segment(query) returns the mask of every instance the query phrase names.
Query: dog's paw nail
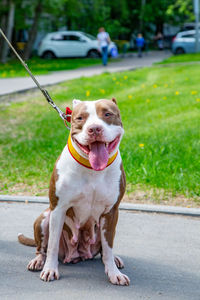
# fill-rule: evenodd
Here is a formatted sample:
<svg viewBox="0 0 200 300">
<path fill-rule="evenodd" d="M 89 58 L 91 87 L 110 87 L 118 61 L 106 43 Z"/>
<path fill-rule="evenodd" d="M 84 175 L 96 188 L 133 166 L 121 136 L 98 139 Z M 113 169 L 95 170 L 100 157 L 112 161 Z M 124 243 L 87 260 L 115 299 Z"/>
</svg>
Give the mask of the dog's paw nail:
<svg viewBox="0 0 200 300">
<path fill-rule="evenodd" d="M 27 266 L 27 269 L 31 271 L 40 271 L 42 268 L 44 264 L 44 258 L 43 260 L 42 256 L 38 255 L 37 257 L 31 260 Z"/>
<path fill-rule="evenodd" d="M 52 281 L 56 279 L 57 281 L 59 278 L 59 274 L 57 269 L 46 269 L 42 271 L 40 275 L 40 279 L 46 282 Z"/>
<path fill-rule="evenodd" d="M 118 269 L 120 269 L 124 268 L 124 264 L 122 260 L 119 256 L 115 256 L 114 259 L 116 265 Z"/>
<path fill-rule="evenodd" d="M 120 273 L 114 274 L 108 274 L 109 280 L 112 284 L 119 285 L 124 285 L 128 286 L 130 284 L 130 280 L 124 273 L 123 275 L 120 271 Z"/>
</svg>

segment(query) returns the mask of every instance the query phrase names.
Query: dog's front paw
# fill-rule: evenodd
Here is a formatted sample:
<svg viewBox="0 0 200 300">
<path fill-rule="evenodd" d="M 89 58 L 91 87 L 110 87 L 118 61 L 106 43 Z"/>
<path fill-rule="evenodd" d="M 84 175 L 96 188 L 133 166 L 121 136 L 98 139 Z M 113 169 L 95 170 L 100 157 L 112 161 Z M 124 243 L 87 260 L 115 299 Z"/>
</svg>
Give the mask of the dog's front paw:
<svg viewBox="0 0 200 300">
<path fill-rule="evenodd" d="M 31 260 L 27 266 L 28 270 L 33 271 L 38 271 L 42 270 L 43 266 L 44 266 L 45 258 L 42 254 L 37 255 L 34 259 Z"/>
<path fill-rule="evenodd" d="M 128 278 L 129 277 L 119 271 L 117 272 L 111 273 L 109 272 L 107 273 L 109 280 L 112 284 L 119 285 L 124 285 L 128 286 L 130 283 L 130 279 Z"/>
<path fill-rule="evenodd" d="M 40 274 L 40 279 L 44 281 L 52 281 L 56 279 L 57 280 L 59 279 L 59 275 L 58 268 L 51 267 L 53 268 L 46 266 L 45 265 L 41 273 Z"/>
</svg>

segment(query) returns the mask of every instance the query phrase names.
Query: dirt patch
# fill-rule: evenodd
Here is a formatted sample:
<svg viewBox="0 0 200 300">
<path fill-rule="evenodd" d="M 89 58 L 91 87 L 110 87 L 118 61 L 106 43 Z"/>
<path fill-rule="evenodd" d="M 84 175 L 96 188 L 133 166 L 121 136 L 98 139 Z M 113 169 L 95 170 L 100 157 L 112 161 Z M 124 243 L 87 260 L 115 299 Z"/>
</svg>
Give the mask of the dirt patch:
<svg viewBox="0 0 200 300">
<path fill-rule="evenodd" d="M 125 195 L 122 201 L 125 202 L 137 204 L 141 204 L 168 205 L 172 206 L 193 207 L 200 207 L 200 197 L 195 197 L 193 198 L 187 197 L 183 195 L 177 195 L 179 194 L 174 195 L 171 193 L 161 189 L 157 189 L 143 190 L 139 189 Z"/>
<path fill-rule="evenodd" d="M 19 196 L 48 196 L 48 187 L 46 187 L 46 188 L 39 184 L 35 185 L 37 184 L 30 185 L 32 186 L 22 183 L 18 183 L 13 186 L 8 188 L 8 189 L 4 194 L 6 193 L 7 194 Z M 2 190 L 1 193 L 3 194 Z"/>
<path fill-rule="evenodd" d="M 41 91 L 36 88 L 34 89 L 30 89 L 26 91 L 18 92 L 4 95 L 0 96 L 0 103 L 4 105 L 9 105 L 9 103 L 14 102 L 22 102 L 26 101 L 30 99 L 37 98 L 41 96 Z"/>
</svg>

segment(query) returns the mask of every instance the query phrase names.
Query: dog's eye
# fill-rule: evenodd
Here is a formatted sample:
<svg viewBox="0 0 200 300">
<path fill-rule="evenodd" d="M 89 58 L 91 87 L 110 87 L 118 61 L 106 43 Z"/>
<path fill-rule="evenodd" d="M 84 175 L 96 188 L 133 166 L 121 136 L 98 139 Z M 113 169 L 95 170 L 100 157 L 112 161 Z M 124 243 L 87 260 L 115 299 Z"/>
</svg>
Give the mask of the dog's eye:
<svg viewBox="0 0 200 300">
<path fill-rule="evenodd" d="M 106 112 L 105 115 L 105 117 L 110 117 L 112 114 L 108 112 Z"/>
<path fill-rule="evenodd" d="M 83 118 L 84 117 L 81 116 L 77 117 L 77 120 L 83 120 Z"/>
</svg>

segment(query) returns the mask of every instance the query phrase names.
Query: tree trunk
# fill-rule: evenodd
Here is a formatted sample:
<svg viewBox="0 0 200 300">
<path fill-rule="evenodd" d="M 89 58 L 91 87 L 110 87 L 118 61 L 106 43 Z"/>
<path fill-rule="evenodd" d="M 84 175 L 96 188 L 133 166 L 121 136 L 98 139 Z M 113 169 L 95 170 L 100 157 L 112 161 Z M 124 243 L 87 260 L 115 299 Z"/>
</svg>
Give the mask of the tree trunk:
<svg viewBox="0 0 200 300">
<path fill-rule="evenodd" d="M 29 38 L 25 48 L 24 55 L 24 59 L 27 60 L 28 60 L 31 54 L 33 45 L 35 41 L 37 33 L 39 20 L 42 10 L 42 4 L 40 0 L 36 5 L 35 12 L 33 23 L 30 29 L 29 34 Z"/>
<path fill-rule="evenodd" d="M 141 0 L 141 5 L 140 16 L 139 29 L 140 33 L 142 33 L 144 28 L 143 29 L 144 25 L 143 19 L 144 17 L 144 11 L 146 3 L 146 0 Z"/>
<path fill-rule="evenodd" d="M 0 26 L 0 27 L 3 31 L 4 33 L 6 29 L 6 23 L 8 15 L 8 13 L 6 9 L 7 6 L 8 8 L 8 5 L 7 0 L 2 0 L 2 8 L 3 12 L 1 13 Z M 1 35 L 0 38 L 0 57 L 1 59 L 2 51 L 3 47 L 4 39 Z"/>
<path fill-rule="evenodd" d="M 15 9 L 15 5 L 11 0 L 9 3 L 9 10 L 6 28 L 5 33 L 5 34 L 10 42 L 11 40 L 12 34 L 14 22 Z M 2 63 L 6 63 L 9 51 L 9 47 L 6 41 L 3 42 L 1 57 L 1 61 Z"/>
</svg>

